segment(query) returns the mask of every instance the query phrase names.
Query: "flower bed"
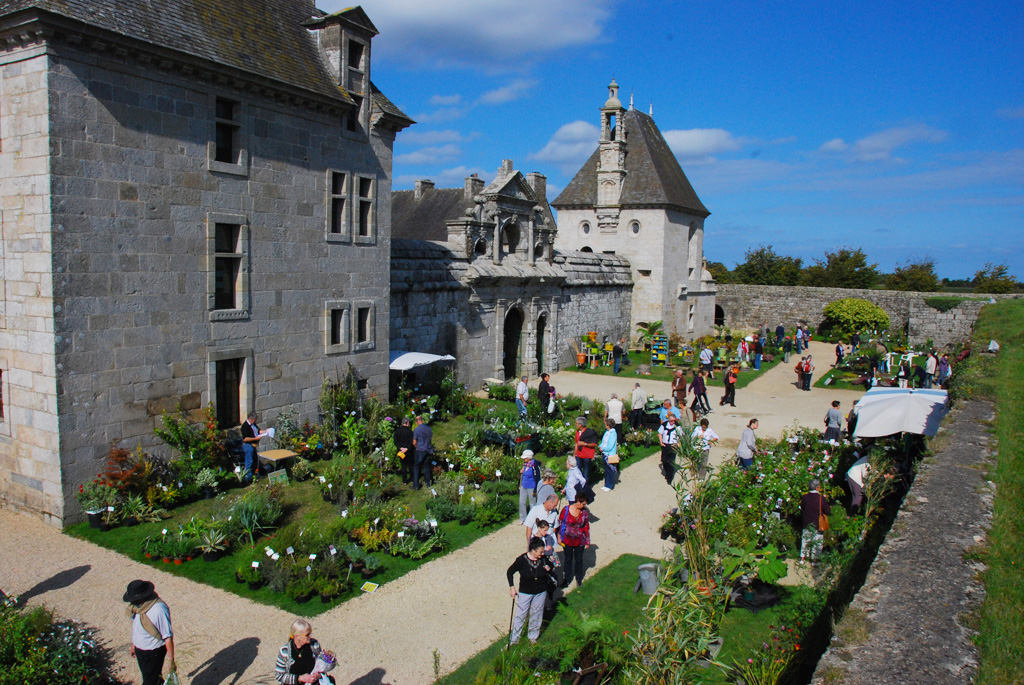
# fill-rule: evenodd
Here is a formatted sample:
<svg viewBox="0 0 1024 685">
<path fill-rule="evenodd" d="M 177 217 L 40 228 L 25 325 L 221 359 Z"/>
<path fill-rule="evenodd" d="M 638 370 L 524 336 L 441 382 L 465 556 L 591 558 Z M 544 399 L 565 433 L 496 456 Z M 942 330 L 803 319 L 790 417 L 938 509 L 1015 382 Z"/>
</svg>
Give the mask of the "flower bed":
<svg viewBox="0 0 1024 685">
<path fill-rule="evenodd" d="M 103 660 L 93 630 L 73 621 L 58 619 L 46 608 L 19 609 L 17 597 L 6 597 L 0 603 L 0 683 L 30 683 L 34 685 L 66 685 L 71 682 L 86 685 L 97 685 L 113 682 L 103 671 Z"/>
<path fill-rule="evenodd" d="M 572 428 L 559 417 L 546 417 L 547 423 L 519 425 L 513 404 L 407 394 L 408 406 L 385 406 L 370 399 L 362 401 L 362 416 L 350 405 L 331 404 L 353 397 L 331 385 L 324 390 L 321 425 L 298 425 L 287 411 L 278 418 L 277 443 L 306 455 L 290 465 L 292 480 L 286 484 L 241 486 L 240 472 L 232 470 L 227 450 L 209 448 L 216 425 L 206 413 L 202 424 L 189 424 L 186 414 L 167 415 L 160 433 L 178 453 L 170 460 L 112 445 L 104 474 L 81 488 L 80 501 L 103 509 L 104 527 L 71 526 L 68 532 L 196 580 L 293 611 L 317 595 L 323 601 L 302 609 L 304 615 L 315 614 L 358 593 L 364 579 L 387 583 L 431 559 L 468 544 L 514 518 L 518 511 L 518 477 L 524 443 L 485 441 L 488 430 L 508 436 L 527 429 L 546 465 L 564 476 L 564 455 L 572 449 Z M 432 405 L 438 435 L 448 419 L 465 427 L 447 444 L 437 439 L 432 487 L 414 491 L 402 483 L 393 435 L 397 417 L 410 415 Z M 481 412 L 485 419 L 474 421 L 445 412 L 444 406 Z M 633 447 L 624 444 L 621 453 L 624 462 L 633 456 Z M 599 467 L 591 477 L 600 478 Z"/>
</svg>

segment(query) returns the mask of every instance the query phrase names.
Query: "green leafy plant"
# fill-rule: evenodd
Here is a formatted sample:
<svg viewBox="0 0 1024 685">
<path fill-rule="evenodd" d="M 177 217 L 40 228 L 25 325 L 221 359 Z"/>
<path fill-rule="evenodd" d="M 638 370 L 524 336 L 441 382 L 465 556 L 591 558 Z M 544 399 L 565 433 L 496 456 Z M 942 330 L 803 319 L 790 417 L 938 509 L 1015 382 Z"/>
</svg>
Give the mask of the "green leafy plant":
<svg viewBox="0 0 1024 685">
<path fill-rule="evenodd" d="M 227 548 L 228 542 L 227 536 L 216 528 L 210 528 L 203 533 L 200 538 L 199 545 L 200 550 L 204 553 L 214 553 L 223 551 Z"/>
<path fill-rule="evenodd" d="M 855 332 L 869 330 L 886 330 L 890 325 L 889 315 L 880 307 L 866 300 L 858 298 L 844 298 L 830 303 L 824 308 L 825 326 L 833 336 L 845 339 Z"/>
<path fill-rule="evenodd" d="M 118 491 L 114 486 L 102 479 L 96 478 L 91 482 L 80 485 L 76 498 L 85 512 L 95 512 L 104 511 L 108 507 L 116 504 L 118 497 Z"/>
</svg>

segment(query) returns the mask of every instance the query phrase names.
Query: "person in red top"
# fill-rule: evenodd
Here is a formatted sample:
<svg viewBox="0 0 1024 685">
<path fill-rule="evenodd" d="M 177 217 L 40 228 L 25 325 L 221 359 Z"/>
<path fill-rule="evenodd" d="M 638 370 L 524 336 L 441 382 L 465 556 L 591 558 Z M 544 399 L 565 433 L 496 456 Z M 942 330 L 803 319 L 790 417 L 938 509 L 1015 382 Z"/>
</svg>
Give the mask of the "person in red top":
<svg viewBox="0 0 1024 685">
<path fill-rule="evenodd" d="M 589 474 L 590 466 L 593 460 L 596 448 L 599 444 L 600 440 L 595 430 L 587 426 L 587 419 L 581 416 L 576 419 L 575 444 L 574 456 L 576 457 L 580 471 L 583 476 L 585 481 L 589 480 Z"/>
<path fill-rule="evenodd" d="M 831 514 L 831 509 L 827 500 L 819 491 L 820 484 L 819 480 L 815 479 L 809 483 L 809 493 L 802 495 L 801 500 L 802 526 L 802 542 L 800 560 L 802 565 L 810 554 L 812 565 L 820 559 L 823 543 L 823 534 L 819 527 L 819 517 L 822 512 L 827 516 Z"/>
<path fill-rule="evenodd" d="M 561 587 L 567 587 L 572 577 L 576 579 L 577 587 L 581 585 L 584 575 L 584 566 L 583 555 L 585 550 L 589 548 L 590 544 L 589 511 L 586 506 L 586 498 L 582 493 L 578 493 L 575 502 L 563 508 L 558 519 L 558 527 L 560 542 L 563 547 L 563 551 L 565 562 L 565 568 Z"/>
</svg>

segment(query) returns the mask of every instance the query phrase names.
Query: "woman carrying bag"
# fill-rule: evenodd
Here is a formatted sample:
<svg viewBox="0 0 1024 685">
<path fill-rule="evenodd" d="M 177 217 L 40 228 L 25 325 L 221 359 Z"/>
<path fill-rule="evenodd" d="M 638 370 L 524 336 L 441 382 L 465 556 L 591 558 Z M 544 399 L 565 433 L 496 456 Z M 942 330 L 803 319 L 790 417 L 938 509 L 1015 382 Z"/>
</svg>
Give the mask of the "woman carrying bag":
<svg viewBox="0 0 1024 685">
<path fill-rule="evenodd" d="M 567 587 L 572 578 L 576 579 L 577 587 L 581 585 L 584 575 L 583 553 L 590 545 L 589 511 L 586 506 L 586 496 L 578 492 L 575 501 L 571 504 L 563 508 L 558 520 L 558 526 L 560 541 L 563 547 L 565 565 L 562 587 Z"/>
</svg>

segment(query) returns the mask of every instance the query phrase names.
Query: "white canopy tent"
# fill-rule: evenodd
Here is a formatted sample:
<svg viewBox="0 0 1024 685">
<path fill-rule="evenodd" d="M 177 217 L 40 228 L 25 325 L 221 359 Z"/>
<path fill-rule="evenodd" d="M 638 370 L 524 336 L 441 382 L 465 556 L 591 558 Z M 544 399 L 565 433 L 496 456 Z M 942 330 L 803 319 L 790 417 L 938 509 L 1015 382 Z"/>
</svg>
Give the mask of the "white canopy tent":
<svg viewBox="0 0 1024 685">
<path fill-rule="evenodd" d="M 854 437 L 880 437 L 903 432 L 935 436 L 942 419 L 948 412 L 947 404 L 948 394 L 945 390 L 931 389 L 871 388 L 857 404 L 857 421 Z"/>
</svg>

